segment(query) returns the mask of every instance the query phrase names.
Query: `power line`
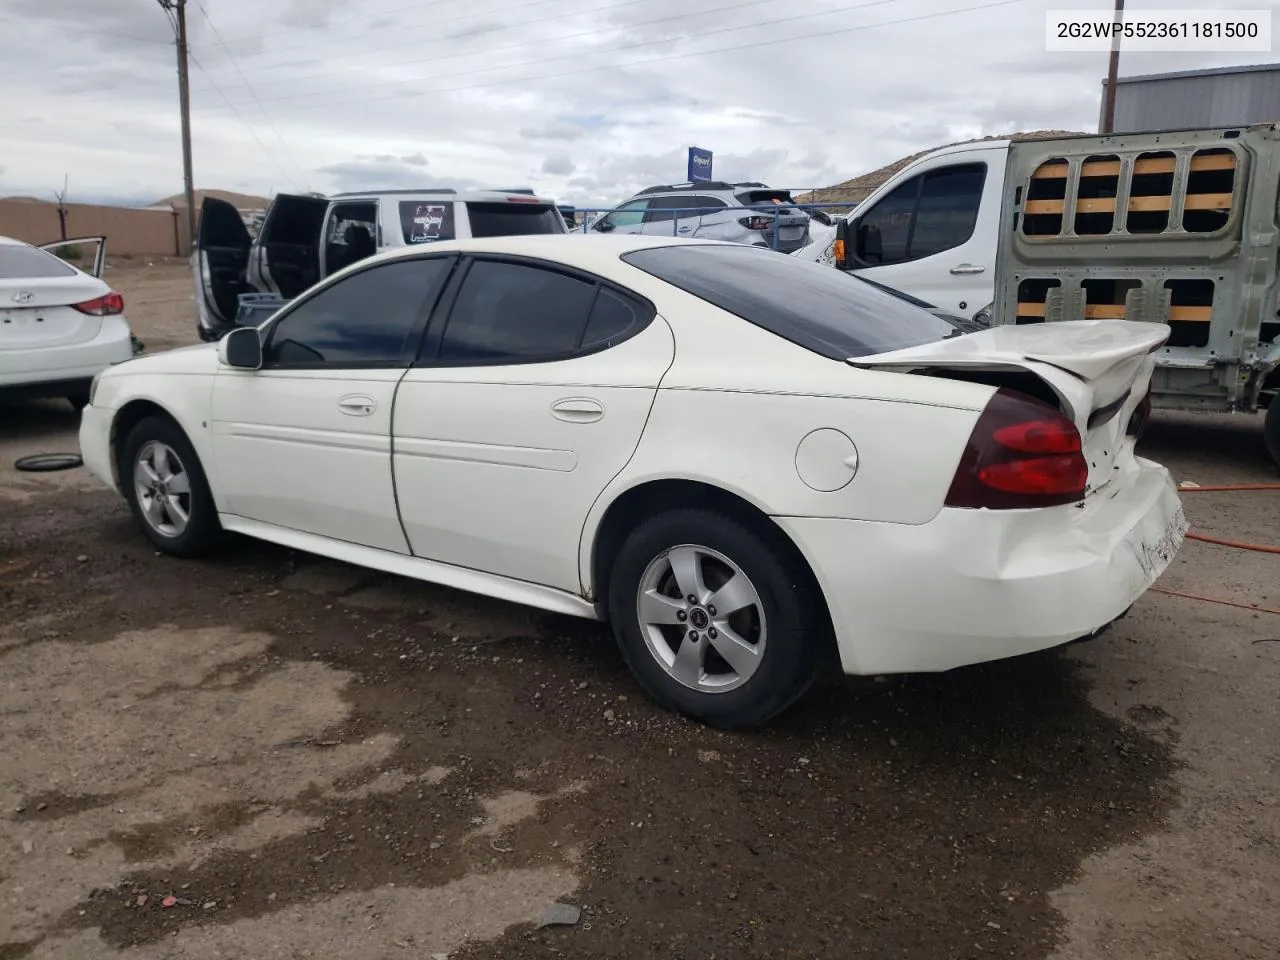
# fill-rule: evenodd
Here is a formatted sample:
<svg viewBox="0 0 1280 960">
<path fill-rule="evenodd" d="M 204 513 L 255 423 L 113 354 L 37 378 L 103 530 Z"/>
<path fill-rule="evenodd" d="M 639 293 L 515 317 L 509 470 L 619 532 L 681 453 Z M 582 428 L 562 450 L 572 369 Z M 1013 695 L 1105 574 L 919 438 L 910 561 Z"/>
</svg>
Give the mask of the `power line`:
<svg viewBox="0 0 1280 960">
<path fill-rule="evenodd" d="M 210 83 L 211 87 L 220 95 L 223 101 L 241 122 L 267 158 L 273 162 L 287 180 L 294 184 L 295 188 L 301 189 L 294 178 L 265 146 L 245 117 L 238 110 L 222 90 L 213 80 L 203 65 L 193 54 L 189 54 L 191 60 Z"/>
<path fill-rule="evenodd" d="M 691 36 L 701 38 L 727 33 L 779 25 L 894 3 L 899 0 L 870 0 L 863 3 L 840 7 L 835 7 L 774 19 L 701 31 Z M 493 66 L 473 70 L 431 75 L 364 85 L 359 89 L 368 90 L 401 86 L 439 79 L 470 76 L 493 72 Z M 502 65 L 501 70 L 579 59 L 581 54 L 566 54 Z M 651 40 L 637 41 L 614 46 L 603 52 L 613 53 L 663 44 L 685 37 L 664 37 Z M 267 102 L 304 99 L 310 97 L 327 96 L 350 87 L 268 98 Z M 408 66 L 444 58 L 429 57 L 413 61 L 400 62 L 395 66 Z M 720 9 L 731 9 L 735 6 L 749 6 L 753 3 L 741 3 Z M 684 15 L 675 15 L 661 20 L 681 19 Z"/>
<path fill-rule="evenodd" d="M 282 136 L 274 121 L 269 115 L 220 33 L 200 1 L 196 0 L 197 8 L 226 53 L 231 63 L 240 77 L 246 89 L 267 121 L 290 162 L 305 182 L 306 174 Z M 201 71 L 207 73 L 201 65 Z"/>
<path fill-rule="evenodd" d="M 668 55 L 623 63 L 611 63 L 555 73 L 489 81 L 483 83 L 415 90 L 410 92 L 342 101 L 331 101 L 298 107 L 300 111 L 323 109 L 354 103 L 366 103 L 445 93 L 484 89 L 495 86 L 506 86 L 581 75 L 608 70 L 616 70 L 724 53 L 852 33 L 909 23 L 919 22 L 1018 4 L 1026 0 L 996 0 L 987 3 L 874 23 L 833 29 L 795 36 L 773 38 L 712 49 Z"/>
</svg>

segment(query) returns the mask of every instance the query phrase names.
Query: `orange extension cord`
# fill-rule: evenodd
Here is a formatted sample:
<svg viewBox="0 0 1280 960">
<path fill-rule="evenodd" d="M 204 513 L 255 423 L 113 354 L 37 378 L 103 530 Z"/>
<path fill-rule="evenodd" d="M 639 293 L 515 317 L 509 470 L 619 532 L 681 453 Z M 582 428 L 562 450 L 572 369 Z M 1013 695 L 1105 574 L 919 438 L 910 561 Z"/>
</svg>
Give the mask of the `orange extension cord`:
<svg viewBox="0 0 1280 960">
<path fill-rule="evenodd" d="M 1234 607 L 1255 612 L 1263 612 L 1280 616 L 1280 609 L 1264 607 L 1166 589 L 1152 586 L 1150 590 L 1161 594 Z M 1179 493 L 1263 491 L 1280 491 L 1280 483 L 1251 483 L 1245 484 L 1179 487 Z M 1280 546 L 1259 544 L 1237 541 L 1188 532 L 1186 538 L 1208 543 L 1238 549 L 1280 555 Z"/>
</svg>

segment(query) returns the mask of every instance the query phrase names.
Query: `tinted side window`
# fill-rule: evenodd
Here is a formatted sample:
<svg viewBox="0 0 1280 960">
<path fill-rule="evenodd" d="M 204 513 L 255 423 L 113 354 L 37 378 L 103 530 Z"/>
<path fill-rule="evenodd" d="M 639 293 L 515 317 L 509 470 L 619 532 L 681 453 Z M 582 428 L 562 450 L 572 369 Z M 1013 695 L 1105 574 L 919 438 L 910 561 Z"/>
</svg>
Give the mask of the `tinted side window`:
<svg viewBox="0 0 1280 960">
<path fill-rule="evenodd" d="M 896 188 L 859 218 L 856 239 L 856 253 L 859 260 L 870 265 L 886 265 L 907 260 L 911 226 L 922 178 L 915 177 Z"/>
<path fill-rule="evenodd" d="M 389 262 L 349 276 L 302 301 L 271 328 L 265 360 L 267 366 L 285 367 L 330 364 L 393 365 L 407 364 L 418 343 L 419 324 L 429 300 L 433 301 L 454 262 L 450 256 Z"/>
<path fill-rule="evenodd" d="M 658 222 L 668 222 L 680 216 L 693 216 L 693 213 L 676 214 L 676 209 L 683 209 L 696 206 L 694 198 L 676 196 L 678 197 L 658 197 L 653 200 L 645 217 L 645 223 Z"/>
<path fill-rule="evenodd" d="M 623 205 L 614 211 L 606 215 L 605 219 L 614 227 L 626 227 L 639 225 L 643 221 L 645 211 L 650 203 L 649 199 L 631 201 Z"/>
<path fill-rule="evenodd" d="M 440 200 L 438 201 L 401 201 L 399 205 L 400 220 L 405 244 L 415 244 L 455 239 L 454 212 L 454 201 Z"/>
<path fill-rule="evenodd" d="M 566 232 L 565 224 L 559 212 L 553 205 L 516 202 L 487 203 L 473 202 L 466 204 L 472 236 L 478 238 L 538 234 L 553 234 Z"/>
<path fill-rule="evenodd" d="M 581 344 L 584 349 L 603 346 L 610 346 L 629 335 L 652 316 L 652 310 L 639 302 L 627 298 L 607 288 L 602 287 L 593 307 Z"/>
<path fill-rule="evenodd" d="M 572 354 L 580 344 L 595 294 L 596 284 L 539 267 L 496 261 L 476 260 L 471 266 L 450 313 L 439 354 L 441 361 L 468 362 L 526 361 Z"/>
<path fill-rule="evenodd" d="M 727 208 L 727 203 L 719 198 L 708 196 L 699 196 L 694 198 L 690 198 L 689 206 L 693 206 L 703 210 L 712 210 Z"/>
<path fill-rule="evenodd" d="M 986 167 L 980 163 L 937 170 L 926 174 L 918 205 L 908 255 L 913 260 L 936 254 L 963 244 L 971 237 L 975 226 L 986 176 Z"/>
</svg>

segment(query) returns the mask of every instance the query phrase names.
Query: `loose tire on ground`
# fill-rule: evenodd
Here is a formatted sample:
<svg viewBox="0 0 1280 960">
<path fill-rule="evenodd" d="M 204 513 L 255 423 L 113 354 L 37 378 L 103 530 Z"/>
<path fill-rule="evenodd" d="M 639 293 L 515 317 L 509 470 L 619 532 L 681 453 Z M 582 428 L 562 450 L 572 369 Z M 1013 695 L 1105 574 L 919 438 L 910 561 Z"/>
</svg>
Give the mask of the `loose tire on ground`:
<svg viewBox="0 0 1280 960">
<path fill-rule="evenodd" d="M 816 679 L 828 633 L 825 604 L 802 558 L 783 537 L 715 509 L 689 508 L 660 513 L 641 524 L 624 542 L 611 570 L 608 611 L 622 654 L 640 685 L 661 705 L 714 726 L 732 728 L 759 725 L 794 703 Z"/>
<path fill-rule="evenodd" d="M 164 417 L 150 416 L 136 424 L 125 439 L 119 458 L 120 481 L 134 518 L 156 549 L 175 556 L 194 557 L 206 554 L 220 544 L 222 532 L 208 484 L 197 454 L 184 433 L 174 422 Z"/>
</svg>

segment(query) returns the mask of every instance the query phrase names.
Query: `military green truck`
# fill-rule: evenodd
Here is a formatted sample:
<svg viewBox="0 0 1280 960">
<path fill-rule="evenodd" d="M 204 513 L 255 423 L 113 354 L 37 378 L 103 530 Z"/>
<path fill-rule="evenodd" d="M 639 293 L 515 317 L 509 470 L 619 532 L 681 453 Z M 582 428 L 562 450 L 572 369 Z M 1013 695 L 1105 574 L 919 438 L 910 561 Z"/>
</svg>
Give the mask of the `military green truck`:
<svg viewBox="0 0 1280 960">
<path fill-rule="evenodd" d="M 926 155 L 896 174 L 837 226 L 831 256 L 835 266 L 865 274 L 930 302 L 959 298 L 949 309 L 963 308 L 991 325 L 1122 319 L 1168 324 L 1171 333 L 1158 355 L 1151 398 L 1156 408 L 1218 412 L 1267 410 L 1264 432 L 1271 455 L 1280 464 L 1280 233 L 1280 124 L 967 144 Z"/>
</svg>

